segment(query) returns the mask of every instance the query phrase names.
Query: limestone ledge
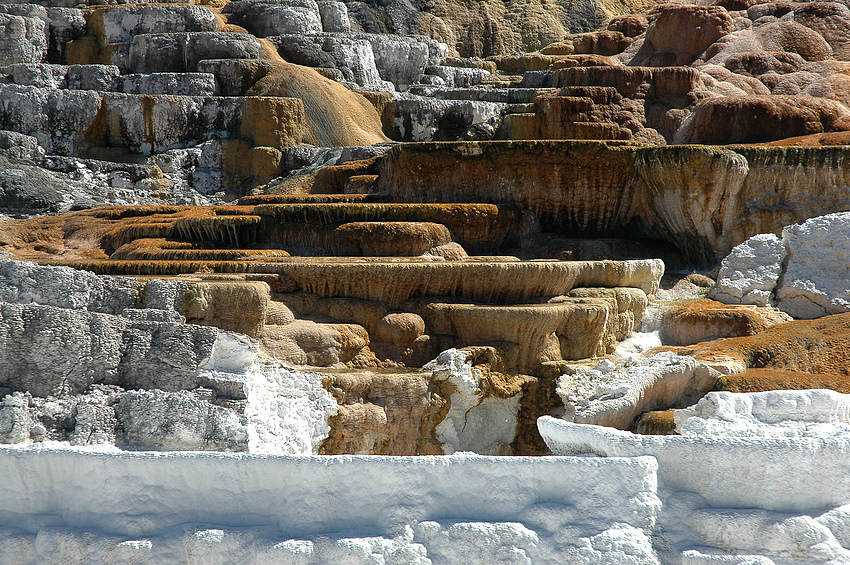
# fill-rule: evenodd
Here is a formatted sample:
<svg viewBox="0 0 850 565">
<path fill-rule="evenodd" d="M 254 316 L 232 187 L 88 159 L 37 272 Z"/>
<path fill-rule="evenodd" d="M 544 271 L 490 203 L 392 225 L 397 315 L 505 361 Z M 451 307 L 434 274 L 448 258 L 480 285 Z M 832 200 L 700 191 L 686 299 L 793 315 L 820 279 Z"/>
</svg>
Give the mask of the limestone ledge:
<svg viewBox="0 0 850 565">
<path fill-rule="evenodd" d="M 241 454 L 95 452 L 48 447 L 25 449 L 0 447 L 0 471 L 6 479 L 0 485 L 0 539 L 6 556 L 26 563 L 64 547 L 63 555 L 167 564 L 224 559 L 245 563 L 258 558 L 281 562 L 370 563 L 386 561 L 426 565 L 457 563 L 473 555 L 488 563 L 508 556 L 521 562 L 547 563 L 568 557 L 572 563 L 610 562 L 653 565 L 659 562 L 649 538 L 660 508 L 655 463 L 651 458 L 609 459 L 568 457 L 526 458 L 487 458 L 466 454 L 444 457 L 368 457 L 252 456 Z M 102 502 L 107 494 L 112 503 L 105 507 Z"/>
<path fill-rule="evenodd" d="M 394 200 L 408 202 L 514 202 L 538 215 L 544 231 L 552 231 L 609 237 L 621 234 L 661 237 L 680 247 L 691 261 L 715 264 L 740 242 L 757 233 L 778 232 L 783 226 L 822 214 L 850 209 L 845 192 L 850 183 L 844 164 L 848 154 L 845 147 L 817 147 L 685 146 L 655 147 L 619 142 L 567 141 L 413 143 L 396 146 L 384 157 L 376 189 L 390 191 Z"/>
</svg>

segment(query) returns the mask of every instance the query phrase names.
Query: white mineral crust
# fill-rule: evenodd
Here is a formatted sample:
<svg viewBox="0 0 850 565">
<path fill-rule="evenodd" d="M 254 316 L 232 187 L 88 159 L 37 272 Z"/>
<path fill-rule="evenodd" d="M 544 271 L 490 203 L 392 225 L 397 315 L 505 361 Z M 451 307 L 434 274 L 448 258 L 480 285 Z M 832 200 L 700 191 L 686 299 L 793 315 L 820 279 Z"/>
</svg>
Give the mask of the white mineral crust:
<svg viewBox="0 0 850 565">
<path fill-rule="evenodd" d="M 718 275 L 717 284 L 712 294 L 713 299 L 729 304 L 751 304 L 761 306 L 771 305 L 773 290 L 781 274 L 782 266 L 786 251 L 779 237 L 773 234 L 758 234 L 735 247 L 723 261 Z"/>
</svg>

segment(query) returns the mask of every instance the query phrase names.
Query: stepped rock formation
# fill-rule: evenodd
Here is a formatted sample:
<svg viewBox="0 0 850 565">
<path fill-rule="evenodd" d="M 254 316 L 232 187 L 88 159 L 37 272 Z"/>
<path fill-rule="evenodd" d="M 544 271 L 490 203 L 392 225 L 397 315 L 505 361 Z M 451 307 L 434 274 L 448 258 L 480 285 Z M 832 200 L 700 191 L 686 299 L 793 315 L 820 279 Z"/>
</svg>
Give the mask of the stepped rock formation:
<svg viewBox="0 0 850 565">
<path fill-rule="evenodd" d="M 843 177 L 845 148 L 833 148 L 679 147 L 659 148 L 627 144 L 588 142 L 482 142 L 471 144 L 416 144 L 396 146 L 387 154 L 376 186 L 400 200 L 422 202 L 463 202 L 472 200 L 498 203 L 515 202 L 537 214 L 544 231 L 557 230 L 578 236 L 642 235 L 659 237 L 672 242 L 694 262 L 705 261 L 711 264 L 726 256 L 733 246 L 756 234 L 781 230 L 782 226 L 817 215 L 816 209 L 826 207 L 839 212 L 848 206 L 845 195 L 848 179 Z M 472 186 L 464 180 L 468 178 L 482 179 Z"/>
<path fill-rule="evenodd" d="M 364 0 L 215 0 L 198 4 L 41 0 L 0 5 L 0 445 L 0 562 L 587 563 L 841 563 L 850 559 L 850 501 L 846 460 L 847 325 L 844 250 L 848 186 L 850 10 L 841 3 L 719 0 L 709 5 L 582 0 Z"/>
</svg>

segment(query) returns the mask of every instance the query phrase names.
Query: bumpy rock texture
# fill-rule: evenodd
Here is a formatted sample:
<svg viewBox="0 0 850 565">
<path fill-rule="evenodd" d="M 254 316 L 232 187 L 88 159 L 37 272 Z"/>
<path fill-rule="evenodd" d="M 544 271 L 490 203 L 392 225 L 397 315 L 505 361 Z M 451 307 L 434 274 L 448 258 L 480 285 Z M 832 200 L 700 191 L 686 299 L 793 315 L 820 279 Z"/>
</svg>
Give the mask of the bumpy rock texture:
<svg viewBox="0 0 850 565">
<path fill-rule="evenodd" d="M 14 562 L 87 561 L 499 562 L 644 563 L 844 562 L 848 556 L 844 415 L 846 401 L 826 392 L 776 393 L 775 388 L 846 388 L 847 313 L 794 323 L 789 318 L 844 312 L 843 215 L 819 216 L 848 209 L 845 159 L 849 128 L 850 11 L 843 4 L 724 1 L 700 5 L 583 0 L 375 1 L 243 0 L 196 5 L 88 5 L 51 2 L 0 5 L 0 214 L 0 248 L 17 256 L 66 268 L 0 261 L 0 442 L 15 443 L 1 452 L 0 547 Z M 549 457 L 533 463 L 457 455 L 438 460 L 260 457 L 255 454 L 548 455 L 551 449 L 627 456 L 622 459 Z M 662 279 L 671 267 L 711 267 L 724 257 L 714 298 L 743 304 L 728 305 L 704 299 L 712 281 L 696 273 Z M 248 452 L 233 457 L 126 454 L 113 448 Z M 591 424 L 669 433 L 679 424 L 680 438 L 636 438 Z M 56 441 L 117 453 L 93 455 L 49 447 Z M 713 387 L 731 393 L 710 394 L 688 412 L 675 412 Z M 677 349 L 633 359 L 651 343 Z M 322 374 L 289 368 L 280 362 L 322 367 Z M 826 486 L 814 491 L 811 476 L 825 476 Z"/>
<path fill-rule="evenodd" d="M 796 318 L 809 319 L 847 311 L 850 305 L 846 284 L 847 276 L 845 258 L 848 254 L 847 239 L 850 228 L 850 213 L 836 213 L 811 219 L 783 228 L 781 240 L 772 234 L 758 235 L 737 246 L 723 262 L 714 295 L 719 300 L 729 303 L 775 304 L 777 308 Z"/>
<path fill-rule="evenodd" d="M 69 441 L 76 445 L 111 444 L 142 449 L 193 450 L 205 449 L 284 453 L 312 453 L 328 434 L 327 417 L 336 411 L 336 403 L 322 388 L 321 376 L 296 372 L 259 356 L 258 344 L 245 336 L 185 322 L 184 315 L 197 308 L 194 285 L 178 281 L 142 281 L 104 277 L 66 268 L 2 261 L 0 265 L 0 337 L 3 353 L 0 362 L 0 389 L 7 392 L 1 408 L 0 442 L 9 443 L 51 440 Z M 201 292 L 211 299 L 217 294 L 202 285 Z"/>
</svg>

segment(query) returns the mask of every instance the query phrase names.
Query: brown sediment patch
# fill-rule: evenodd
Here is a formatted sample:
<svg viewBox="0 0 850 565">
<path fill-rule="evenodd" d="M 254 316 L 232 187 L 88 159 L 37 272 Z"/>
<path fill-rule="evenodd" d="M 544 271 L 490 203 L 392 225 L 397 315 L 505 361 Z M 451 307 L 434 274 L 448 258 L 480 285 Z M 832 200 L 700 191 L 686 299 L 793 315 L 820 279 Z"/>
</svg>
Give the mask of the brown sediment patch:
<svg viewBox="0 0 850 565">
<path fill-rule="evenodd" d="M 735 362 L 744 368 L 769 369 L 819 374 L 850 375 L 850 313 L 843 313 L 810 320 L 798 320 L 773 326 L 753 336 L 725 338 L 684 347 L 661 348 L 671 350 L 681 355 L 690 355 L 707 364 Z"/>
<path fill-rule="evenodd" d="M 751 369 L 740 374 L 719 376 L 713 390 L 741 393 L 781 390 L 829 389 L 845 394 L 850 394 L 850 378 L 847 374 L 817 373 L 770 369 Z"/>
<path fill-rule="evenodd" d="M 249 96 L 301 98 L 307 121 L 312 128 L 316 146 L 362 146 L 389 141 L 382 131 L 381 119 L 374 107 L 369 101 L 338 83 L 330 80 L 309 68 L 285 62 L 279 55 L 275 47 L 267 39 L 260 39 L 264 58 L 273 64 L 273 69 L 247 92 Z"/>
<path fill-rule="evenodd" d="M 676 434 L 674 417 L 675 409 L 669 409 L 667 410 L 659 410 L 644 412 L 635 421 L 632 431 L 637 434 L 648 435 L 672 435 Z"/>
<path fill-rule="evenodd" d="M 523 455 L 527 456 L 540 455 L 546 455 L 551 453 L 537 427 L 537 419 L 544 415 L 563 416 L 563 401 L 556 392 L 558 376 L 549 375 L 544 377 L 529 377 L 524 383 L 517 418 L 516 436 L 511 445 L 514 455 Z"/>
<path fill-rule="evenodd" d="M 795 146 L 810 147 L 850 145 L 850 131 L 840 131 L 838 132 L 831 132 L 819 133 L 782 139 L 761 144 L 759 145 L 782 147 Z"/>
</svg>

